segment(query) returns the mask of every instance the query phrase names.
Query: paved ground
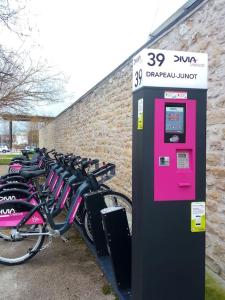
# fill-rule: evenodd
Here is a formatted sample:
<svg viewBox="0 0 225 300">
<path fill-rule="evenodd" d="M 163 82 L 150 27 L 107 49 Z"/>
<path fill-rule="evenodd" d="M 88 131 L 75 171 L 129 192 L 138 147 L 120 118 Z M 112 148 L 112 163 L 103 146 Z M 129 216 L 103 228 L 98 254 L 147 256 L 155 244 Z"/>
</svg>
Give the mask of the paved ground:
<svg viewBox="0 0 225 300">
<path fill-rule="evenodd" d="M 102 289 L 106 287 L 106 282 L 96 264 L 94 259 L 74 228 L 68 232 L 69 242 L 65 243 L 60 239 L 54 239 L 50 247 L 38 254 L 26 264 L 13 267 L 0 265 L 0 299 L 3 300 L 51 300 L 112 300 L 116 298 L 112 295 L 104 295 Z M 4 174 L 5 170 L 8 170 L 4 166 L 0 166 L 0 174 Z"/>
<path fill-rule="evenodd" d="M 8 167 L 9 166 L 1 165 L 0 166 L 0 176 L 6 173 L 7 173 Z"/>
</svg>

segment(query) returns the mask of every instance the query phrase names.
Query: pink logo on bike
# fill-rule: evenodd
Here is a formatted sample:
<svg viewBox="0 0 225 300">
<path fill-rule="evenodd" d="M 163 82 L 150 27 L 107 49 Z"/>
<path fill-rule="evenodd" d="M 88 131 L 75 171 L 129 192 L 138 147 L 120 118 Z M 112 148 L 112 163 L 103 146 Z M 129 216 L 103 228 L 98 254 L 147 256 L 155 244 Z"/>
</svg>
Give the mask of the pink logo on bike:
<svg viewBox="0 0 225 300">
<path fill-rule="evenodd" d="M 47 185 L 48 187 L 53 177 L 54 173 L 52 170 L 51 171 L 48 178 L 47 183 Z"/>
<path fill-rule="evenodd" d="M 55 197 L 55 200 L 57 200 L 59 196 L 61 190 L 63 186 L 64 182 L 61 182 L 61 183 L 57 189 Z"/>
<path fill-rule="evenodd" d="M 71 187 L 68 187 L 63 197 L 60 207 L 62 209 L 64 206 L 68 196 L 71 190 Z"/>
<path fill-rule="evenodd" d="M 75 216 L 80 205 L 80 203 L 81 203 L 83 198 L 81 196 L 77 199 L 76 204 L 69 219 L 69 223 L 72 224 L 74 220 Z"/>
<path fill-rule="evenodd" d="M 59 177 L 58 174 L 55 178 L 55 179 L 53 184 L 50 188 L 51 193 L 53 191 L 58 180 Z"/>
<path fill-rule="evenodd" d="M 15 163 L 10 166 L 10 170 L 12 170 L 19 171 L 22 167 L 20 164 L 16 163 Z"/>
<path fill-rule="evenodd" d="M 29 213 L 27 212 L 19 212 L 19 213 L 1 214 L 0 217 L 0 227 L 17 226 L 22 219 Z M 41 215 L 36 211 L 29 219 L 26 223 L 28 225 L 34 225 L 43 224 L 44 222 L 44 221 Z"/>
</svg>

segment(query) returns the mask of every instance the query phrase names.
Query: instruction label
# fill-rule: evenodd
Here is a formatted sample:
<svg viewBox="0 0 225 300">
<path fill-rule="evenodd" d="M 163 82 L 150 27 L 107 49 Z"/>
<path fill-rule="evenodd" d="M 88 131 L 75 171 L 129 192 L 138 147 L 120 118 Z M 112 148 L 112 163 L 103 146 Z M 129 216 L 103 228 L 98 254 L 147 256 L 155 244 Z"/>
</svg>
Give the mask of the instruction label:
<svg viewBox="0 0 225 300">
<path fill-rule="evenodd" d="M 206 228 L 206 215 L 205 210 L 206 212 L 205 206 L 205 202 L 192 202 L 191 205 L 191 232 L 205 232 Z"/>
<path fill-rule="evenodd" d="M 187 99 L 187 92 L 177 91 L 165 91 L 164 96 L 165 99 Z"/>
<path fill-rule="evenodd" d="M 138 115 L 137 128 L 138 130 L 142 130 L 143 128 L 143 99 L 144 98 L 138 100 Z"/>
</svg>

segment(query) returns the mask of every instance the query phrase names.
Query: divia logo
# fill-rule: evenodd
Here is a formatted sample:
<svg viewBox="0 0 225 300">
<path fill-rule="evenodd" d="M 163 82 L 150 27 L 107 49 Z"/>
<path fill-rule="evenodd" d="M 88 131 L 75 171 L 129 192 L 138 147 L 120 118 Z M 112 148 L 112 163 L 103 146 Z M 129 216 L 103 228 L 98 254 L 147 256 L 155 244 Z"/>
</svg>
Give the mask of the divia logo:
<svg viewBox="0 0 225 300">
<path fill-rule="evenodd" d="M 0 201 L 9 201 L 16 200 L 16 198 L 13 194 L 13 196 L 0 196 Z"/>
<path fill-rule="evenodd" d="M 192 57 L 186 56 L 182 56 L 174 55 L 174 62 L 178 62 L 189 63 L 197 63 L 197 61 L 195 57 L 193 55 Z"/>
<path fill-rule="evenodd" d="M 135 57 L 133 62 L 134 66 L 136 63 L 140 63 L 141 61 L 141 55 L 140 55 L 136 57 Z"/>
<path fill-rule="evenodd" d="M 13 208 L 9 209 L 0 209 L 0 215 L 10 215 L 16 213 L 15 209 Z"/>
</svg>

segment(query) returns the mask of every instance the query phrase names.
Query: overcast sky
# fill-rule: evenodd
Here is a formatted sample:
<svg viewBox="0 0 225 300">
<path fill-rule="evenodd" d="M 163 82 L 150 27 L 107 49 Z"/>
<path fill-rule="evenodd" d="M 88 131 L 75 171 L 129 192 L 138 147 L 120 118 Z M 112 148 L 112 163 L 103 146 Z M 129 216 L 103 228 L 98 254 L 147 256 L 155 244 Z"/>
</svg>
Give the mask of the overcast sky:
<svg viewBox="0 0 225 300">
<path fill-rule="evenodd" d="M 70 78 L 69 83 L 67 87 L 69 91 L 74 93 L 73 102 L 86 92 L 126 59 L 130 55 L 145 43 L 148 39 L 149 34 L 168 18 L 172 14 L 186 2 L 185 0 L 172 0 L 168 1 L 158 0 L 87 0 L 78 1 L 74 0 L 31 0 L 29 6 L 29 17 L 32 25 L 35 29 L 33 34 L 32 39 L 38 47 L 33 48 L 33 56 L 46 59 L 49 64 L 54 65 L 60 70 L 64 72 L 66 76 Z M 69 104 L 65 103 L 54 108 L 54 114 L 56 114 L 66 108 Z M 49 114 L 53 114 L 53 109 L 51 107 Z M 14 45 L 14 40 L 10 42 Z"/>
</svg>

